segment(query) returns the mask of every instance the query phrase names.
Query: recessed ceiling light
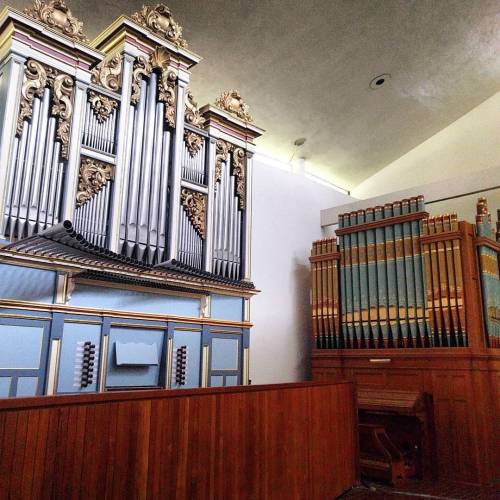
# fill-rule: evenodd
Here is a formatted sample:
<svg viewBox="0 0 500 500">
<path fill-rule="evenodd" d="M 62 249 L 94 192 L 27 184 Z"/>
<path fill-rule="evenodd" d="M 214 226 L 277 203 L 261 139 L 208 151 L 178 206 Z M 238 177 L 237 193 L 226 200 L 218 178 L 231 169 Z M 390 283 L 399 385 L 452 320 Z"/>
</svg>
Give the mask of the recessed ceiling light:
<svg viewBox="0 0 500 500">
<path fill-rule="evenodd" d="M 373 78 L 370 82 L 369 87 L 373 90 L 379 89 L 380 88 L 391 78 L 391 74 L 382 74 Z"/>
<path fill-rule="evenodd" d="M 294 141 L 294 145 L 298 147 L 302 146 L 306 141 L 306 138 L 299 138 Z"/>
</svg>

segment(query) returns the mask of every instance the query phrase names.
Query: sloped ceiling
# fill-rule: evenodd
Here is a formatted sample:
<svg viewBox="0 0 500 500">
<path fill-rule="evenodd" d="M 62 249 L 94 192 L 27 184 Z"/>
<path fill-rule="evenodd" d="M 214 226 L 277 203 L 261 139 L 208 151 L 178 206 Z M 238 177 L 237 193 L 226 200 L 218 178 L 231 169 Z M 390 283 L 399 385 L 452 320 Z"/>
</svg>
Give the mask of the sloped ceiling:
<svg viewBox="0 0 500 500">
<path fill-rule="evenodd" d="M 249 104 L 256 123 L 268 131 L 258 144 L 264 152 L 288 160 L 294 152 L 293 142 L 300 137 L 307 138 L 306 143 L 296 151 L 295 157 L 305 157 L 312 172 L 344 187 L 352 188 L 460 117 L 500 89 L 500 1 L 494 0 L 167 0 L 173 15 L 184 28 L 184 35 L 193 51 L 205 58 L 193 71 L 192 88 L 199 103 L 212 102 L 222 90 L 238 88 Z M 66 0 L 74 14 L 84 22 L 87 34 L 91 38 L 122 13 L 132 14 L 142 6 L 143 1 L 81 0 Z M 369 88 L 370 80 L 383 72 L 391 75 L 384 85 L 374 91 Z M 19 10 L 31 3 L 23 0 L 8 0 L 9 4 Z"/>
</svg>

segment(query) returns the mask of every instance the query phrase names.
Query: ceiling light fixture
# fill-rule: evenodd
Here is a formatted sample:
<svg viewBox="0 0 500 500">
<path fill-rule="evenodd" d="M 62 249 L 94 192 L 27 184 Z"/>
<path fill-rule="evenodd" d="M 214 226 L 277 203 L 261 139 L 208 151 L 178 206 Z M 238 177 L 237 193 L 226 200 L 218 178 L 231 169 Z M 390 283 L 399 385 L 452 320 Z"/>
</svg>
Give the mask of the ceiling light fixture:
<svg viewBox="0 0 500 500">
<path fill-rule="evenodd" d="M 306 141 L 306 138 L 302 137 L 297 139 L 296 139 L 293 144 L 294 145 L 294 149 L 289 161 L 290 164 L 294 158 L 298 148 L 302 146 L 303 146 Z"/>
<path fill-rule="evenodd" d="M 375 90 L 376 90 L 382 87 L 386 81 L 390 79 L 391 75 L 387 73 L 383 74 L 382 74 L 375 77 L 371 80 L 369 85 L 370 89 Z"/>
</svg>

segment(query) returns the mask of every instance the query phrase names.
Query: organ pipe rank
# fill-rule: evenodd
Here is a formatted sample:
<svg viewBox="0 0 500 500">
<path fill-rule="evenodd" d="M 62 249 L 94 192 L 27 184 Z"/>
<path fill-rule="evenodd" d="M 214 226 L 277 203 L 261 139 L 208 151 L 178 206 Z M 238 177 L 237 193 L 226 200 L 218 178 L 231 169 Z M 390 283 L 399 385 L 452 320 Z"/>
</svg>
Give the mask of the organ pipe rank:
<svg viewBox="0 0 500 500">
<path fill-rule="evenodd" d="M 340 215 L 337 237 L 314 242 L 311 254 L 312 294 L 312 326 L 315 345 L 318 349 L 401 348 L 430 347 L 468 347 L 470 331 L 480 329 L 486 346 L 500 348 L 500 284 L 499 280 L 500 230 L 500 210 L 495 232 L 485 198 L 480 198 L 477 204 L 476 225 L 458 220 L 456 214 L 429 217 L 424 207 L 424 200 L 421 196 Z M 480 304 L 475 304 L 474 283 L 480 283 Z"/>
</svg>

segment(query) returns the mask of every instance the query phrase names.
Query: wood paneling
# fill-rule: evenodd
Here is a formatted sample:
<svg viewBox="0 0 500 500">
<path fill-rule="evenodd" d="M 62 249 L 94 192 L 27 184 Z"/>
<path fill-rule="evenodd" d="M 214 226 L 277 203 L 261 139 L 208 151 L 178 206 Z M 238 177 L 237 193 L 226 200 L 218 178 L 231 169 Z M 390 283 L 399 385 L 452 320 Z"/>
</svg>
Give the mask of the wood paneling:
<svg viewBox="0 0 500 500">
<path fill-rule="evenodd" d="M 500 480 L 500 448 L 499 444 L 500 428 L 499 422 L 500 406 L 499 390 L 500 354 L 497 350 L 490 349 L 481 351 L 467 348 L 416 350 L 404 349 L 331 351 L 317 350 L 313 352 L 313 379 L 326 381 L 341 377 L 354 381 L 361 387 L 423 391 L 432 395 L 433 401 L 437 456 L 436 470 L 439 478 L 479 484 L 491 484 Z M 375 361 L 384 358 L 384 363 Z"/>
<path fill-rule="evenodd" d="M 357 476 L 357 424 L 353 384 L 345 382 L 318 383 L 168 391 L 162 390 L 0 400 L 0 498 L 25 498 L 190 499 L 234 499 L 277 500 L 333 498 L 353 486 Z"/>
</svg>

